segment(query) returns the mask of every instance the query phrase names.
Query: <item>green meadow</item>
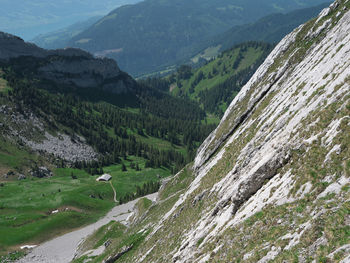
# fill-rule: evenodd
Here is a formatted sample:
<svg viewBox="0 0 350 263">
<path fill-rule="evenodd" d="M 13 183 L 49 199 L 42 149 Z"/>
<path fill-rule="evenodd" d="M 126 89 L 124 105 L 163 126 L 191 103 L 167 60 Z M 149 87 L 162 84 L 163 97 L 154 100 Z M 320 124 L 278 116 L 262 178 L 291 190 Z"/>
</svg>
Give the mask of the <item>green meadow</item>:
<svg viewBox="0 0 350 263">
<path fill-rule="evenodd" d="M 109 183 L 101 182 L 96 182 L 97 175 L 92 176 L 81 170 L 66 168 L 58 168 L 53 171 L 54 176 L 50 178 L 28 178 L 24 180 L 18 180 L 0 181 L 0 251 L 6 252 L 16 249 L 21 245 L 28 244 L 36 244 L 72 230 L 96 221 L 117 204 L 113 200 L 113 191 Z M 122 171 L 122 164 L 105 167 L 103 171 L 112 175 L 112 183 L 117 193 L 117 200 L 126 194 L 136 193 L 136 186 L 141 186 L 148 181 L 158 181 L 162 178 L 170 175 L 170 171 L 163 168 L 145 168 L 145 159 L 134 157 L 128 157 L 128 160 L 122 160 L 128 171 Z M 140 171 L 130 168 L 131 163 L 138 164 Z M 57 209 L 59 213 L 51 213 Z"/>
</svg>

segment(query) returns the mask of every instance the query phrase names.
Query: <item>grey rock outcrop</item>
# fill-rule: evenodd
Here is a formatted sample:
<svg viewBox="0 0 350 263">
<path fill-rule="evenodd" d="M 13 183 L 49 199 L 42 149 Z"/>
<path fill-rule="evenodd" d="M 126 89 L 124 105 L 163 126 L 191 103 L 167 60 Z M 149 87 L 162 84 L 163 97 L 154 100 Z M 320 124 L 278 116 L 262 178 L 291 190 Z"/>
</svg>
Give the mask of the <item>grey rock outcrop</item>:
<svg viewBox="0 0 350 263">
<path fill-rule="evenodd" d="M 98 155 L 96 151 L 91 146 L 87 144 L 85 139 L 81 136 L 75 135 L 73 136 L 57 132 L 57 134 L 51 134 L 46 130 L 45 121 L 39 118 L 33 113 L 26 109 L 22 114 L 14 108 L 4 105 L 0 107 L 0 116 L 3 120 L 4 128 L 3 133 L 6 134 L 7 138 L 21 145 L 24 145 L 29 147 L 35 151 L 53 155 L 68 162 L 85 161 L 89 161 L 97 159 Z"/>
<path fill-rule="evenodd" d="M 26 176 L 22 174 L 19 174 L 18 176 L 18 180 L 22 180 L 26 179 Z"/>
<path fill-rule="evenodd" d="M 25 140 L 25 142 L 28 146 L 37 151 L 42 151 L 51 154 L 55 155 L 55 156 L 70 162 L 83 161 L 88 161 L 95 160 L 98 155 L 91 146 L 86 143 L 84 138 L 78 137 L 79 139 L 73 141 L 71 137 L 65 134 L 58 134 L 56 137 L 46 132 L 45 133 L 45 137 L 42 141 Z"/>
<path fill-rule="evenodd" d="M 44 167 L 40 167 L 34 168 L 31 172 L 31 176 L 39 178 L 43 178 L 52 177 L 53 175 L 52 171 L 46 167 L 42 166 Z"/>
</svg>

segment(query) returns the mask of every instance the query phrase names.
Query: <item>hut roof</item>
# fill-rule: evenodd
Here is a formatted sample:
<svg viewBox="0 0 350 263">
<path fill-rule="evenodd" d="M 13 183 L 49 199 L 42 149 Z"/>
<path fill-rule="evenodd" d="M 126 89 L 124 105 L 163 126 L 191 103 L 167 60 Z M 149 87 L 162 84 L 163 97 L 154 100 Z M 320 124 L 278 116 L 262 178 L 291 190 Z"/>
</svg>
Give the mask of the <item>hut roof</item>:
<svg viewBox="0 0 350 263">
<path fill-rule="evenodd" d="M 104 174 L 102 175 L 95 180 L 97 181 L 107 181 L 111 180 L 112 176 L 108 174 Z"/>
</svg>

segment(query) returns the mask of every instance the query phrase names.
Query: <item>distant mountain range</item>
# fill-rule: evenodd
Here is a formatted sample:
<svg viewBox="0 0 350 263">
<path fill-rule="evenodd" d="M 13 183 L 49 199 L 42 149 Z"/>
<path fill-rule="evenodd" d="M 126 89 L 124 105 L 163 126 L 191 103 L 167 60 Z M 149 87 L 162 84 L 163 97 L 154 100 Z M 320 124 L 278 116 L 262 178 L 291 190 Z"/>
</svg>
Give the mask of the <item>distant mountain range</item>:
<svg viewBox="0 0 350 263">
<path fill-rule="evenodd" d="M 101 0 L 97 1 L 93 0 L 72 0 L 58 1 L 36 0 L 25 1 L 21 0 L 1 0 L 0 17 L 0 31 L 4 31 L 13 34 L 18 35 L 26 40 L 29 40 L 40 34 L 55 31 L 95 16 L 102 16 L 122 5 L 138 3 L 141 0 Z"/>
<path fill-rule="evenodd" d="M 41 34 L 37 36 L 31 40 L 29 41 L 33 42 L 39 46 L 46 49 L 55 49 L 65 47 L 67 46 L 68 42 L 71 38 L 85 30 L 99 20 L 103 16 L 95 16 L 93 17 L 88 19 L 84 21 L 75 23 L 75 24 L 69 26 L 55 31 L 43 34 Z"/>
<path fill-rule="evenodd" d="M 269 14 L 279 12 L 285 13 L 300 8 L 305 8 L 326 2 L 324 0 L 306 1 L 259 0 L 221 0 L 217 1 L 201 0 L 147 0 L 134 5 L 124 6 L 116 9 L 87 29 L 74 37 L 68 42 L 69 46 L 82 48 L 98 55 L 111 57 L 117 60 L 120 67 L 124 70 L 134 75 L 138 75 L 159 69 L 165 65 L 170 64 L 192 55 L 193 47 L 213 36 L 224 32 L 235 26 L 254 22 Z"/>
</svg>

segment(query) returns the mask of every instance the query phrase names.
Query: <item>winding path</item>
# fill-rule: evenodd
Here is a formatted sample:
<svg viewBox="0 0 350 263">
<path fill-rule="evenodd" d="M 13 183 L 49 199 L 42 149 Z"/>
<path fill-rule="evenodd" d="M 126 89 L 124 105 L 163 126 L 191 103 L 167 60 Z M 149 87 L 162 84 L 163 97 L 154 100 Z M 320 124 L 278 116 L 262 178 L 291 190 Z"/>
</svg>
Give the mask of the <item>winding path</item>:
<svg viewBox="0 0 350 263">
<path fill-rule="evenodd" d="M 80 243 L 89 235 L 102 226 L 107 224 L 112 220 L 121 222 L 125 222 L 132 212 L 134 206 L 138 199 L 137 199 L 121 205 L 116 206 L 104 217 L 95 223 L 53 239 L 42 244 L 36 247 L 25 257 L 16 262 L 19 263 L 67 263 L 71 261 L 74 257 L 77 249 Z M 158 193 L 157 193 L 146 196 L 150 200 L 154 201 L 157 199 Z"/>
<path fill-rule="evenodd" d="M 114 193 L 114 201 L 115 203 L 119 203 L 116 197 L 116 191 L 111 181 L 110 180 L 110 184 L 112 189 Z"/>
</svg>

